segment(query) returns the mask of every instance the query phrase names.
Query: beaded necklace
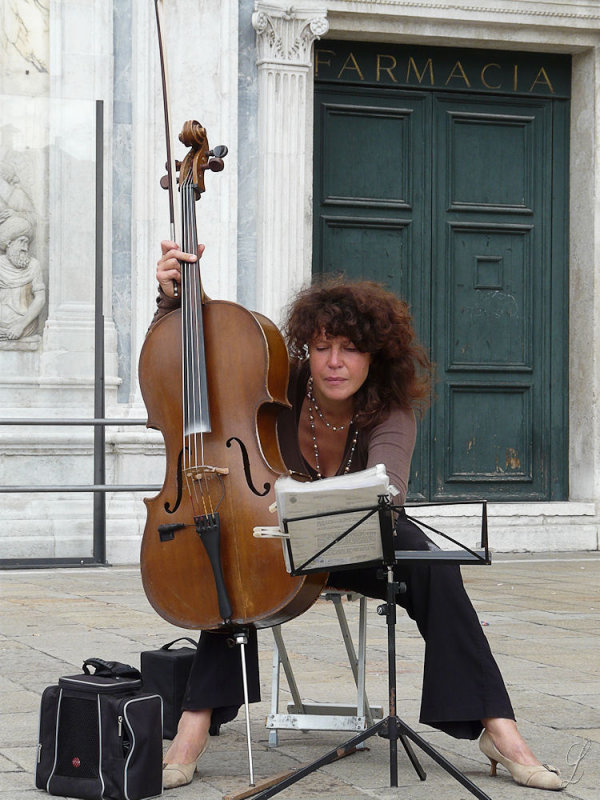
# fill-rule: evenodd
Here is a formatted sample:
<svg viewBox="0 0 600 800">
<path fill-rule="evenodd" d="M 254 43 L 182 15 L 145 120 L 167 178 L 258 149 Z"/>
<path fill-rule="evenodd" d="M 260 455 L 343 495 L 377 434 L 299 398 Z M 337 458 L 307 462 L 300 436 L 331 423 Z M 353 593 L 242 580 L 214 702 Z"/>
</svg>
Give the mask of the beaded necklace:
<svg viewBox="0 0 600 800">
<path fill-rule="evenodd" d="M 308 412 L 315 462 L 315 467 L 318 480 L 323 477 L 320 468 L 319 453 L 316 432 L 315 420 L 313 412 L 313 407 L 319 417 L 328 428 L 334 431 L 343 431 L 346 427 L 351 428 L 354 423 L 354 418 L 342 426 L 332 426 L 324 417 L 316 402 L 312 393 L 312 376 L 309 380 L 307 388 Z M 358 437 L 358 429 L 355 428 L 348 459 L 345 466 L 343 475 L 349 472 L 356 446 Z"/>
<path fill-rule="evenodd" d="M 327 428 L 333 431 L 343 431 L 353 423 L 353 418 L 347 423 L 336 426 L 331 424 L 325 417 L 322 411 L 317 403 L 313 393 L 313 379 L 311 375 L 308 381 L 307 388 L 307 398 L 321 420 Z"/>
</svg>

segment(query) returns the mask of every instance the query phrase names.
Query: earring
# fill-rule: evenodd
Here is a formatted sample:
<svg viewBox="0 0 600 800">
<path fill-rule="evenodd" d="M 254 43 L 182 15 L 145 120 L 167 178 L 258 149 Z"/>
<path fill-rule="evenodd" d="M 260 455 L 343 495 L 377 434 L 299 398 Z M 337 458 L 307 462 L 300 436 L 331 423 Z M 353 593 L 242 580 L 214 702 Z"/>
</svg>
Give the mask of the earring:
<svg viewBox="0 0 600 800">
<path fill-rule="evenodd" d="M 307 360 L 309 357 L 309 348 L 308 344 L 305 343 L 302 348 L 304 353 L 303 360 Z"/>
</svg>

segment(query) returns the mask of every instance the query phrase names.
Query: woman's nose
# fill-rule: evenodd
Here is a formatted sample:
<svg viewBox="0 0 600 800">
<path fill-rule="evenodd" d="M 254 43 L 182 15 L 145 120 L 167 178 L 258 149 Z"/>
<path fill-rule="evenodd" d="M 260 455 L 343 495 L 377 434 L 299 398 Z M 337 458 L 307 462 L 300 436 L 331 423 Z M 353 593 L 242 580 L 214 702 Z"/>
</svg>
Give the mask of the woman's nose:
<svg viewBox="0 0 600 800">
<path fill-rule="evenodd" d="M 338 366 L 341 362 L 341 357 L 339 349 L 335 347 L 331 347 L 329 354 L 329 366 Z"/>
</svg>

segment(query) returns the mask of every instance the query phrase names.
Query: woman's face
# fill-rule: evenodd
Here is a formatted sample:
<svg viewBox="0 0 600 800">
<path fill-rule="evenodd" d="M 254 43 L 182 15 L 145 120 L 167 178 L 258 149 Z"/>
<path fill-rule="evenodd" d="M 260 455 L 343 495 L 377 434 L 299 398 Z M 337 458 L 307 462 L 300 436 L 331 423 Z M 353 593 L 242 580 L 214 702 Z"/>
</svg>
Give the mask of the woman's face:
<svg viewBox="0 0 600 800">
<path fill-rule="evenodd" d="M 313 390 L 318 400 L 326 401 L 330 404 L 337 402 L 345 402 L 355 394 L 367 378 L 370 364 L 370 354 L 358 350 L 349 339 L 340 336 L 334 337 L 327 337 L 322 334 L 313 339 L 309 345 L 310 369 L 313 379 Z"/>
</svg>

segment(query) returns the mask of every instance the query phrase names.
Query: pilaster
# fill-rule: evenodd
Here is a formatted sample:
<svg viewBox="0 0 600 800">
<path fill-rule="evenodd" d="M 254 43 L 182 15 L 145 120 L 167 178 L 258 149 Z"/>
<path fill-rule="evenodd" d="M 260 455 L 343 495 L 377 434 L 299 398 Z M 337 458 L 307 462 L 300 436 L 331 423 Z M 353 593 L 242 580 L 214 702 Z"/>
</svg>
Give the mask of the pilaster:
<svg viewBox="0 0 600 800">
<path fill-rule="evenodd" d="M 49 392 L 46 400 L 50 406 L 91 408 L 94 367 L 94 302 L 96 227 L 96 100 L 104 99 L 103 135 L 105 165 L 110 162 L 111 102 L 112 3 L 79 4 L 75 2 L 51 3 L 49 25 L 49 81 L 47 145 L 48 153 L 48 317 L 45 324 L 40 359 L 39 385 L 62 389 L 53 400 Z M 105 167 L 103 211 L 104 297 L 107 387 L 113 392 L 117 383 L 116 339 L 111 314 L 110 227 L 110 170 Z"/>
<path fill-rule="evenodd" d="M 313 84 L 312 55 L 314 42 L 328 31 L 327 11 L 324 7 L 306 6 L 284 7 L 278 4 L 256 2 L 252 23 L 257 34 L 259 171 L 258 176 L 257 264 L 258 287 L 257 308 L 277 321 L 295 289 L 309 280 L 312 251 L 312 215 L 310 207 L 312 195 L 312 140 L 313 118 L 312 106 Z"/>
</svg>

